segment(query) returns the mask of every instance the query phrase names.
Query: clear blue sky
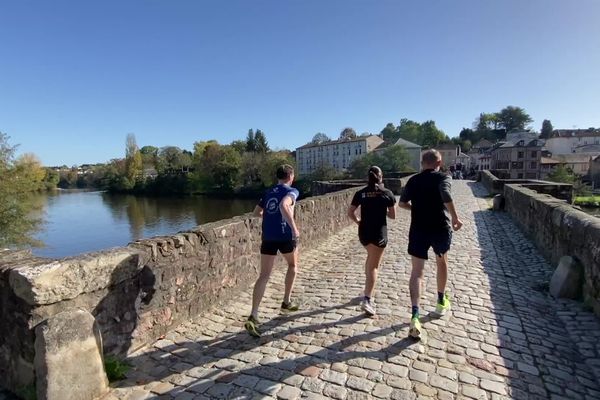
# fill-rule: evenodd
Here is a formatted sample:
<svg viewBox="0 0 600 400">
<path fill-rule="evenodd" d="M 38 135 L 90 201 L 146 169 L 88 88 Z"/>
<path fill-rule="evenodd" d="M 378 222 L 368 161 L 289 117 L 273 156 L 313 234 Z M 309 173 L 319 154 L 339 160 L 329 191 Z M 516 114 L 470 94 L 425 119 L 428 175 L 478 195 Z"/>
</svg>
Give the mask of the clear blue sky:
<svg viewBox="0 0 600 400">
<path fill-rule="evenodd" d="M 135 133 L 139 145 L 174 145 L 191 150 L 194 141 L 216 139 L 225 144 L 244 137 L 250 127 L 263 129 L 272 147 L 292 149 L 307 142 L 319 131 L 335 137 L 347 125 L 359 132 L 379 132 L 387 122 L 397 123 L 404 117 L 421 122 L 431 118 L 451 137 L 470 125 L 480 112 L 495 112 L 507 105 L 521 106 L 529 112 L 538 131 L 546 117 L 558 128 L 600 126 L 600 0 L 521 0 L 491 1 L 435 0 L 414 2 L 341 0 L 137 1 L 40 1 L 20 0 L 0 3 L 0 131 L 10 134 L 12 144 L 20 143 L 20 152 L 35 152 L 45 165 L 103 162 L 124 155 L 126 133 Z"/>
</svg>

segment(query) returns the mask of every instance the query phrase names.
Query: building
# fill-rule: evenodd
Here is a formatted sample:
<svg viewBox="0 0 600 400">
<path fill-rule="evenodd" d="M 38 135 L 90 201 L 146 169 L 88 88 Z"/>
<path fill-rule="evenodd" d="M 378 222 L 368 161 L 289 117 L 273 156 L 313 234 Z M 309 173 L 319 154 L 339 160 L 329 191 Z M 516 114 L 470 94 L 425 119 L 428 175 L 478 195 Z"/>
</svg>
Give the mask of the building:
<svg viewBox="0 0 600 400">
<path fill-rule="evenodd" d="M 507 140 L 491 151 L 491 169 L 497 171 L 498 177 L 508 179 L 540 179 L 541 159 L 544 154 L 543 151 L 544 141 L 540 139 L 531 139 L 526 136 L 513 136 L 512 139 L 517 141 L 510 141 L 507 134 Z"/>
<path fill-rule="evenodd" d="M 591 157 L 589 163 L 589 179 L 591 183 L 592 187 L 592 189 L 596 189 L 600 188 L 600 156 L 595 156 L 597 157 Z"/>
<path fill-rule="evenodd" d="M 456 159 L 456 165 L 460 164 L 462 168 L 463 171 L 469 171 L 471 168 L 471 157 L 467 154 L 460 152 Z"/>
<path fill-rule="evenodd" d="M 600 145 L 600 129 L 574 129 L 572 130 L 555 130 L 550 138 L 546 139 L 546 149 L 553 154 L 566 154 L 578 152 L 585 152 L 596 151 L 587 149 L 586 146 L 595 145 Z"/>
<path fill-rule="evenodd" d="M 441 155 L 442 159 L 442 167 L 448 167 L 457 163 L 457 160 L 461 152 L 460 146 L 450 143 L 446 144 L 441 144 L 434 146 L 435 150 L 439 151 Z"/>
<path fill-rule="evenodd" d="M 470 158 L 470 168 L 476 171 L 489 170 L 490 168 L 491 157 L 490 150 L 494 145 L 489 141 L 485 139 L 482 139 L 474 145 L 472 147 L 468 154 Z"/>
<path fill-rule="evenodd" d="M 329 166 L 341 173 L 346 170 L 354 159 L 359 158 L 368 153 L 374 150 L 383 143 L 383 139 L 375 134 L 368 136 L 363 136 L 348 140 L 340 140 L 318 143 L 309 143 L 296 149 L 296 154 L 297 170 L 299 176 L 311 174 L 321 167 L 325 166 Z"/>
<path fill-rule="evenodd" d="M 421 146 L 400 138 L 395 142 L 388 145 L 399 145 L 404 147 L 407 151 L 409 155 L 409 162 L 408 166 L 415 171 L 420 171 L 421 167 Z M 384 143 L 378 147 L 375 151 L 378 152 L 385 150 L 388 146 Z"/>
<path fill-rule="evenodd" d="M 588 153 L 574 153 L 572 154 L 562 154 L 552 155 L 552 158 L 557 160 L 561 162 L 561 164 L 570 170 L 576 175 L 581 176 L 587 175 L 589 171 L 590 167 L 590 159 L 594 158 L 599 155 L 596 153 L 592 155 Z"/>
</svg>

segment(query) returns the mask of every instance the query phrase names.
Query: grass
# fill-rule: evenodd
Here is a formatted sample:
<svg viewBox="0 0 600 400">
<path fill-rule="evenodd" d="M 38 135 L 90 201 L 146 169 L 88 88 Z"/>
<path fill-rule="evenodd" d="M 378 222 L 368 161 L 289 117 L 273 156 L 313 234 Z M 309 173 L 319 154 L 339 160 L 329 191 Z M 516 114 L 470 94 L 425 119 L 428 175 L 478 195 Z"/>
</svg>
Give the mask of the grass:
<svg viewBox="0 0 600 400">
<path fill-rule="evenodd" d="M 113 356 L 106 356 L 104 361 L 106 373 L 108 378 L 109 382 L 112 382 L 124 379 L 126 373 L 132 366 L 120 360 Z"/>
<path fill-rule="evenodd" d="M 600 196 L 576 196 L 574 202 L 575 205 L 592 206 L 600 207 Z"/>
</svg>

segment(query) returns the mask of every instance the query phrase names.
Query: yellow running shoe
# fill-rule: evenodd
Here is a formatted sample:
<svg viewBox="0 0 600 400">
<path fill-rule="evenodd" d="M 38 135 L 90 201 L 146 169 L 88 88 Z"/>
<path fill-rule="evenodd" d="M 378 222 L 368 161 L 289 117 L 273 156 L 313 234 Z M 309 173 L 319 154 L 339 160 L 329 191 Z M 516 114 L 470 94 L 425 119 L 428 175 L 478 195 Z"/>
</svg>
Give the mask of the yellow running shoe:
<svg viewBox="0 0 600 400">
<path fill-rule="evenodd" d="M 290 301 L 289 303 L 283 302 L 282 302 L 281 306 L 281 310 L 285 312 L 294 312 L 299 310 L 299 306 L 296 304 Z"/>
<path fill-rule="evenodd" d="M 436 304 L 436 313 L 441 316 L 445 315 L 450 309 L 451 308 L 451 304 L 449 299 L 447 295 L 445 293 L 444 295 L 443 301 L 441 304 L 439 303 Z"/>
<path fill-rule="evenodd" d="M 420 339 L 421 337 L 422 329 L 421 324 L 419 320 L 419 317 L 415 316 L 415 317 L 411 318 L 409 332 L 409 336 L 416 339 Z"/>
<path fill-rule="evenodd" d="M 260 337 L 261 335 L 260 331 L 258 329 L 259 321 L 252 316 L 252 315 L 248 317 L 248 318 L 244 325 L 244 326 L 246 330 L 251 336 L 256 337 Z"/>
</svg>

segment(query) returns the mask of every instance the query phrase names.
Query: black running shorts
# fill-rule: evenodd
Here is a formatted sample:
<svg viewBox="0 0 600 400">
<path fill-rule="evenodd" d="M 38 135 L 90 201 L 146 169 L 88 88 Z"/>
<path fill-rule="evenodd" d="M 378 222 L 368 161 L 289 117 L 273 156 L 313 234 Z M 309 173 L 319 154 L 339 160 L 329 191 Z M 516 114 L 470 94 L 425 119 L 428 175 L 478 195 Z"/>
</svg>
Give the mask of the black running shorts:
<svg viewBox="0 0 600 400">
<path fill-rule="evenodd" d="M 386 236 L 382 235 L 369 235 L 361 234 L 359 231 L 359 240 L 362 245 L 366 247 L 368 244 L 372 244 L 376 246 L 381 248 L 385 248 L 387 245 L 388 240 Z"/>
<path fill-rule="evenodd" d="M 437 256 L 441 256 L 449 251 L 452 239 L 452 232 L 449 230 L 443 230 L 435 232 L 427 232 L 410 229 L 409 236 L 408 253 L 412 256 L 422 259 L 428 259 L 428 251 L 431 246 L 434 252 Z"/>
<path fill-rule="evenodd" d="M 261 246 L 260 253 L 267 255 L 277 255 L 278 251 L 284 254 L 292 253 L 296 249 L 297 245 L 296 240 L 280 241 L 275 241 L 263 240 Z"/>
</svg>

